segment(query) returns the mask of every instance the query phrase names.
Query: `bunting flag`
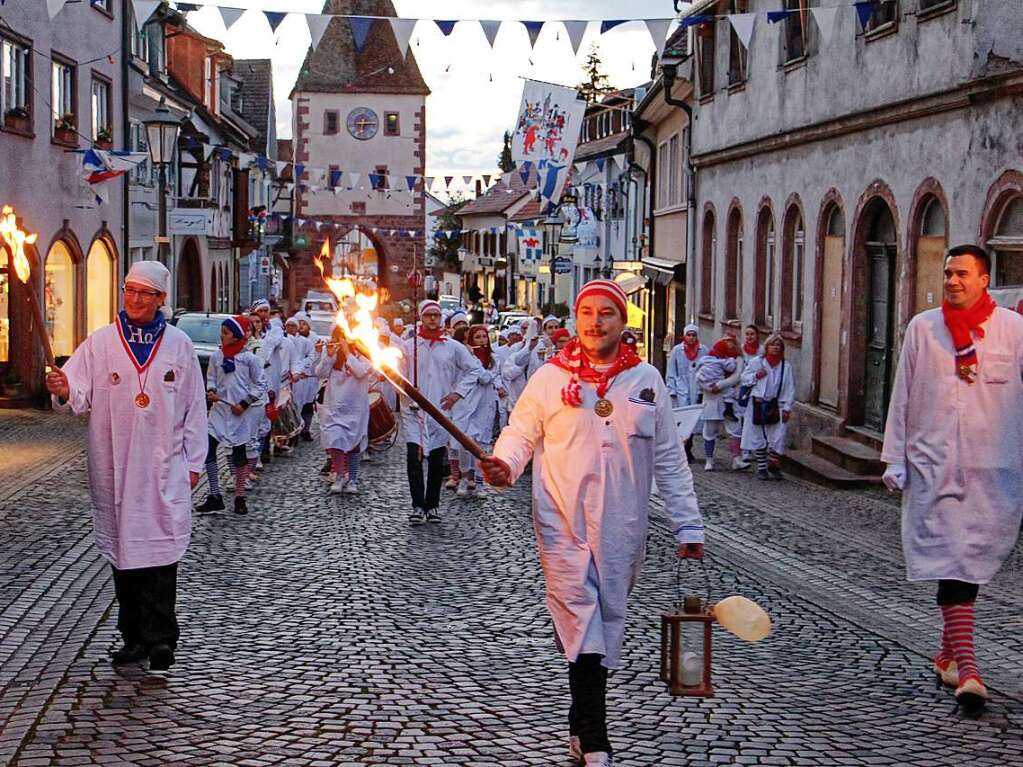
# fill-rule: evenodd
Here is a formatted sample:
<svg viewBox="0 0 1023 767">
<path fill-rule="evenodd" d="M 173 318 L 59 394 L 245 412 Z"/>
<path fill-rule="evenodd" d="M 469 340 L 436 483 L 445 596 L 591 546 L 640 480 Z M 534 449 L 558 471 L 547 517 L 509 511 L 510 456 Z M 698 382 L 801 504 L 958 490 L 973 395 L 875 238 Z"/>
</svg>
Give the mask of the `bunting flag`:
<svg viewBox="0 0 1023 767">
<path fill-rule="evenodd" d="M 709 22 L 713 22 L 716 17 L 712 15 L 692 15 L 681 18 L 681 28 L 685 29 L 690 27 Z"/>
<path fill-rule="evenodd" d="M 226 30 L 230 30 L 231 28 L 245 12 L 245 9 L 241 9 L 224 7 L 220 7 L 220 14 Z"/>
<path fill-rule="evenodd" d="M 349 172 L 348 175 L 349 182 L 351 186 L 348 187 L 349 190 L 355 189 L 361 179 L 361 173 Z"/>
<path fill-rule="evenodd" d="M 645 24 L 655 47 L 658 61 L 662 58 L 671 21 L 666 19 L 660 20 L 646 20 Z"/>
<path fill-rule="evenodd" d="M 605 165 L 605 158 L 601 157 L 602 158 L 596 158 L 595 162 L 598 172 L 603 172 Z"/>
<path fill-rule="evenodd" d="M 264 11 L 264 14 L 270 27 L 271 33 L 275 33 L 277 28 L 288 14 L 281 12 Z"/>
<path fill-rule="evenodd" d="M 305 165 L 301 164 L 293 164 L 294 177 L 295 181 L 300 181 L 304 175 Z"/>
<path fill-rule="evenodd" d="M 872 16 L 873 16 L 878 5 L 878 0 L 862 0 L 854 3 L 861 27 L 865 31 Z"/>
<path fill-rule="evenodd" d="M 331 170 L 330 172 L 329 185 L 331 188 L 335 188 L 339 186 L 343 175 L 343 172 L 339 170 Z"/>
<path fill-rule="evenodd" d="M 627 23 L 631 20 L 620 19 L 616 20 L 604 20 L 601 24 L 599 33 L 602 35 L 618 26 Z"/>
<path fill-rule="evenodd" d="M 453 176 L 445 176 L 444 179 L 445 186 L 446 188 L 450 188 L 450 186 L 454 178 Z"/>
<path fill-rule="evenodd" d="M 140 31 L 160 5 L 163 0 L 133 0 L 133 6 L 136 26 Z"/>
<path fill-rule="evenodd" d="M 545 22 L 541 21 L 523 21 L 520 23 L 525 27 L 530 43 L 531 48 L 534 49 L 539 35 L 543 28 Z"/>
<path fill-rule="evenodd" d="M 194 12 L 199 10 L 199 5 L 194 3 L 180 2 L 180 0 L 176 3 L 178 11 L 182 13 Z"/>
<path fill-rule="evenodd" d="M 354 46 L 359 53 L 364 49 L 375 19 L 366 17 L 351 17 L 349 20 Z"/>
<path fill-rule="evenodd" d="M 391 18 L 389 22 L 403 59 L 407 56 L 411 35 L 413 34 L 416 24 L 416 20 L 407 19 Z"/>
<path fill-rule="evenodd" d="M 738 38 L 745 49 L 749 49 L 751 40 L 754 30 L 756 14 L 752 13 L 735 14 L 728 17 Z"/>
<path fill-rule="evenodd" d="M 463 183 L 467 186 L 471 185 L 473 177 L 471 176 L 462 176 Z"/>
<path fill-rule="evenodd" d="M 493 20 L 484 20 L 480 22 L 481 28 L 491 48 L 493 48 L 498 32 L 501 26 L 501 22 Z"/>
<path fill-rule="evenodd" d="M 435 23 L 445 37 L 449 36 L 457 23 L 457 20 L 435 20 Z"/>
<path fill-rule="evenodd" d="M 810 9 L 819 31 L 824 46 L 829 45 L 832 38 L 838 10 L 838 6 L 821 8 L 815 7 Z"/>
<path fill-rule="evenodd" d="M 413 175 L 414 176 L 406 176 L 406 182 L 409 193 L 413 192 L 416 184 L 417 177 Z"/>
<path fill-rule="evenodd" d="M 311 38 L 311 44 L 314 51 L 318 46 L 332 18 L 331 16 L 314 14 L 308 14 L 306 18 Z"/>
<path fill-rule="evenodd" d="M 799 10 L 779 10 L 775 11 L 769 11 L 767 14 L 767 19 L 768 23 L 773 24 L 783 20 L 791 16 L 798 14 Z"/>
<path fill-rule="evenodd" d="M 428 177 L 424 177 L 425 189 L 428 192 L 432 190 L 434 185 L 435 177 L 431 176 L 426 176 Z"/>
<path fill-rule="evenodd" d="M 523 260 L 535 262 L 543 260 L 543 254 L 542 239 L 536 229 L 531 227 L 520 227 L 516 229 L 518 236 L 520 256 Z"/>
<path fill-rule="evenodd" d="M 521 167 L 519 172 L 522 179 L 523 184 L 527 184 L 529 179 L 532 163 L 529 161 L 525 161 L 521 163 Z"/>
<path fill-rule="evenodd" d="M 484 174 L 482 177 L 484 187 L 489 188 L 492 176 L 488 174 Z"/>
<path fill-rule="evenodd" d="M 589 23 L 589 21 L 569 20 L 563 22 L 573 50 L 573 55 L 577 56 L 582 41 Z"/>
<path fill-rule="evenodd" d="M 49 15 L 49 19 L 52 21 L 55 16 L 59 13 L 66 3 L 66 0 L 47 0 L 47 10 Z"/>
<path fill-rule="evenodd" d="M 290 163 L 283 161 L 275 161 L 275 165 L 276 171 L 278 175 L 282 175 L 287 167 Z"/>
</svg>

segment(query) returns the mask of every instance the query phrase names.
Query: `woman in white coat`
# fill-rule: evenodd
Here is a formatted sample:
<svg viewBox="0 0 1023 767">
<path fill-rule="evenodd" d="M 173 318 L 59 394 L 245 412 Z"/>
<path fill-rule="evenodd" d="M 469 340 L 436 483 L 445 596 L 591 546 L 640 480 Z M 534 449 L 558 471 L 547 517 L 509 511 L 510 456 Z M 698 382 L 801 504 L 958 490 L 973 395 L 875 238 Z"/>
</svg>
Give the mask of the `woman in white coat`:
<svg viewBox="0 0 1023 767">
<path fill-rule="evenodd" d="M 784 355 L 785 349 L 782 337 L 776 334 L 767 339 L 764 355 L 753 359 L 743 372 L 742 383 L 752 387 L 744 424 L 741 448 L 752 452 L 755 458 L 756 476 L 759 480 L 781 480 L 780 456 L 784 454 L 787 423 L 790 417 L 795 398 L 795 388 L 793 372 Z"/>
<path fill-rule="evenodd" d="M 693 324 L 685 326 L 682 341 L 673 348 L 669 356 L 665 382 L 671 397 L 673 407 L 682 407 L 699 404 L 700 400 L 700 389 L 696 379 L 696 372 L 700 361 L 708 352 L 707 347 L 699 342 L 698 327 Z M 688 461 L 692 463 L 695 459 L 692 452 L 693 439 L 691 435 L 685 442 L 685 450 Z"/>
<path fill-rule="evenodd" d="M 327 381 L 321 413 L 321 437 L 323 446 L 331 459 L 335 480 L 330 489 L 331 494 L 358 494 L 358 475 L 362 450 L 366 449 L 369 418 L 369 387 L 371 382 L 372 364 L 350 348 L 339 328 L 334 331 L 330 345 L 318 340 L 319 356 L 314 369 L 315 375 Z"/>
<path fill-rule="evenodd" d="M 610 765 L 606 704 L 607 670 L 620 666 L 627 600 L 643 565 L 648 528 L 648 504 L 654 477 L 670 520 L 678 557 L 703 557 L 703 527 L 689 469 L 680 447 L 669 395 L 657 369 L 641 361 L 621 340 L 627 316 L 627 299 L 619 284 L 604 279 L 588 282 L 576 296 L 577 337 L 531 378 L 491 456 L 480 463 L 488 482 L 500 487 L 516 481 L 532 459 L 532 499 L 535 533 L 547 587 L 547 603 L 559 644 L 568 660 L 572 707 L 569 716 L 570 754 L 589 765 Z"/>
<path fill-rule="evenodd" d="M 492 444 L 499 392 L 504 392 L 504 385 L 490 346 L 488 331 L 486 325 L 473 325 L 465 335 L 465 344 L 480 363 L 472 390 L 452 407 L 452 419 L 471 439 L 484 446 Z M 449 458 L 452 474 L 461 473 L 456 489 L 456 496 L 464 498 L 476 495 L 476 463 L 474 457 L 453 439 L 449 444 Z"/>
<path fill-rule="evenodd" d="M 703 401 L 702 419 L 703 423 L 702 433 L 705 456 L 705 471 L 714 471 L 714 456 L 717 439 L 725 431 L 726 410 L 727 404 L 733 393 L 733 389 L 740 381 L 744 367 L 737 343 L 733 337 L 726 336 L 716 342 L 708 354 L 703 356 L 698 363 L 696 378 L 701 390 Z"/>
</svg>

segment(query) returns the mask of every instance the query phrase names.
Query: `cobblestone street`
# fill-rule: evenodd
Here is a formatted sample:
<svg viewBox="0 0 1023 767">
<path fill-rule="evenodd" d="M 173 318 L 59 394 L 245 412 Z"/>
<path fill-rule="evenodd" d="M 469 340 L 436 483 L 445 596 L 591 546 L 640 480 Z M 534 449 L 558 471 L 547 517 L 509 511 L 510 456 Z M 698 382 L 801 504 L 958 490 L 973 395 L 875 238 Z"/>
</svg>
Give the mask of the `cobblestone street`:
<svg viewBox="0 0 1023 767">
<path fill-rule="evenodd" d="M 181 566 L 178 605 L 183 634 L 176 665 L 166 674 L 110 665 L 109 654 L 118 644 L 110 572 L 93 547 L 85 468 L 84 421 L 27 410 L 0 413 L 0 765 L 40 765 L 567 765 L 567 669 L 554 647 L 530 520 L 528 483 L 463 502 L 446 491 L 443 524 L 409 528 L 403 450 L 399 447 L 363 466 L 362 495 L 330 497 L 317 471 L 322 454 L 316 441 L 267 466 L 250 497 L 248 518 L 225 514 L 196 518 L 190 551 Z M 930 667 L 941 624 L 931 584 L 906 584 L 899 550 L 897 502 L 877 491 L 831 491 L 798 481 L 755 483 L 751 476 L 697 471 L 697 490 L 708 527 L 708 566 L 714 599 L 739 592 L 765 605 L 776 626 L 770 639 L 752 646 L 716 629 L 714 663 L 716 698 L 672 698 L 658 680 L 659 614 L 674 598 L 675 560 L 662 509 L 654 508 L 645 572 L 632 597 L 624 666 L 611 677 L 609 704 L 616 765 L 1023 765 L 1023 563 L 1020 550 L 978 600 L 978 659 L 993 700 L 979 721 L 955 711 L 950 691 L 936 689 Z M 685 580 L 695 591 L 704 588 L 695 569 Z"/>
</svg>

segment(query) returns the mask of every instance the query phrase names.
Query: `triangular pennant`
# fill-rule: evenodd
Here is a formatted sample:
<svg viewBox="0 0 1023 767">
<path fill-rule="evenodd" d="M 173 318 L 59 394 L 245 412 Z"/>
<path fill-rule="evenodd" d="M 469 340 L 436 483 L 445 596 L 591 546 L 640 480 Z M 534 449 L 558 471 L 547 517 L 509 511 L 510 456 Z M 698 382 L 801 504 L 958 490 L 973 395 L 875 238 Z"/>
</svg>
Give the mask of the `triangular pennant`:
<svg viewBox="0 0 1023 767">
<path fill-rule="evenodd" d="M 581 176 L 584 175 L 588 162 L 584 161 L 574 163 L 574 168 L 577 174 Z"/>
<path fill-rule="evenodd" d="M 281 12 L 263 11 L 264 14 L 270 27 L 272 33 L 275 33 L 277 28 L 286 17 L 286 13 Z"/>
<path fill-rule="evenodd" d="M 370 32 L 375 19 L 370 17 L 352 16 L 349 20 L 354 46 L 359 53 L 364 49 Z"/>
<path fill-rule="evenodd" d="M 423 178 L 424 180 L 426 191 L 431 191 L 434 185 L 435 177 L 427 176 Z"/>
<path fill-rule="evenodd" d="M 605 162 L 606 162 L 605 158 L 596 158 L 595 164 L 599 172 L 603 172 L 605 166 Z"/>
<path fill-rule="evenodd" d="M 492 175 L 486 174 L 485 173 L 482 177 L 484 187 L 489 189 Z"/>
<path fill-rule="evenodd" d="M 220 13 L 226 30 L 229 30 L 239 19 L 245 12 L 245 9 L 230 8 L 224 7 L 220 7 Z"/>
<path fill-rule="evenodd" d="M 814 7 L 810 9 L 818 28 L 824 46 L 829 45 L 833 35 L 838 6 L 821 8 Z"/>
<path fill-rule="evenodd" d="M 671 23 L 671 19 L 647 19 L 645 24 L 655 46 L 658 60 L 662 57 L 667 37 L 668 30 Z"/>
<path fill-rule="evenodd" d="M 445 37 L 450 35 L 458 21 L 456 20 L 434 20 L 437 26 Z"/>
<path fill-rule="evenodd" d="M 772 24 L 777 23 L 799 12 L 796 10 L 786 10 L 769 11 L 767 14 L 767 21 Z"/>
<path fill-rule="evenodd" d="M 535 48 L 536 42 L 545 22 L 541 21 L 521 21 L 526 30 L 530 41 L 531 48 Z"/>
<path fill-rule="evenodd" d="M 471 176 L 462 176 L 463 183 L 467 186 L 471 185 L 473 177 Z"/>
<path fill-rule="evenodd" d="M 332 188 L 336 188 L 340 183 L 344 171 L 338 170 L 330 170 L 329 185 Z"/>
<path fill-rule="evenodd" d="M 296 181 L 301 181 L 302 177 L 305 170 L 305 165 L 301 164 L 294 164 L 294 177 Z"/>
<path fill-rule="evenodd" d="M 355 189 L 361 179 L 361 173 L 348 172 L 348 177 L 350 184 L 349 189 Z"/>
<path fill-rule="evenodd" d="M 496 38 L 502 22 L 494 20 L 481 20 L 479 23 L 484 34 L 491 48 L 493 48 Z"/>
<path fill-rule="evenodd" d="M 600 34 L 602 35 L 618 26 L 627 22 L 627 20 L 618 19 L 620 20 L 606 20 L 601 23 L 600 30 Z"/>
<path fill-rule="evenodd" d="M 582 20 L 569 20 L 563 22 L 567 34 L 571 43 L 574 55 L 577 55 L 583 38 L 587 29 L 589 22 Z"/>
<path fill-rule="evenodd" d="M 859 2 L 854 3 L 861 27 L 865 30 L 878 5 L 878 0 L 862 0 Z"/>
<path fill-rule="evenodd" d="M 445 187 L 449 188 L 454 178 L 453 176 L 446 176 L 444 177 Z"/>
<path fill-rule="evenodd" d="M 620 171 L 624 171 L 626 162 L 626 158 L 624 154 L 616 154 L 612 156 L 615 163 L 618 167 Z"/>
<path fill-rule="evenodd" d="M 163 0 L 133 0 L 133 5 L 135 18 L 135 22 L 139 30 L 143 27 L 160 5 Z"/>
<path fill-rule="evenodd" d="M 528 182 L 530 175 L 531 165 L 529 161 L 524 161 L 520 170 L 520 176 L 524 184 Z"/>
<path fill-rule="evenodd" d="M 66 0 L 47 0 L 47 8 L 50 21 L 58 14 L 65 4 Z"/>
<path fill-rule="evenodd" d="M 311 38 L 311 45 L 314 51 L 318 46 L 332 18 L 330 15 L 307 14 L 306 19 Z"/>
<path fill-rule="evenodd" d="M 728 18 L 732 25 L 738 38 L 745 49 L 749 49 L 751 40 L 754 30 L 757 13 L 746 13 L 740 14 L 729 15 Z"/>
<path fill-rule="evenodd" d="M 409 192 L 413 192 L 416 184 L 417 177 L 413 175 L 414 176 L 406 176 L 406 183 Z"/>
<path fill-rule="evenodd" d="M 389 21 L 390 25 L 401 54 L 403 58 L 407 55 L 410 39 L 416 25 L 416 20 L 410 19 L 391 18 Z"/>
</svg>

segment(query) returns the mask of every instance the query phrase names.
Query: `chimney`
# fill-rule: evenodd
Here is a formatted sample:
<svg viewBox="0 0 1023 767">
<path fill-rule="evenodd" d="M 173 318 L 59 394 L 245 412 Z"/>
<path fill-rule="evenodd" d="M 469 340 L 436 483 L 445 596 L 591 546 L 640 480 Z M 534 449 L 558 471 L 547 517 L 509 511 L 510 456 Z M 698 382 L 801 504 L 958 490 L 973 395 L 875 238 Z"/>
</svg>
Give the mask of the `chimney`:
<svg viewBox="0 0 1023 767">
<path fill-rule="evenodd" d="M 482 195 L 482 180 L 478 178 L 475 181 L 475 194 L 476 198 L 480 198 Z"/>
</svg>

